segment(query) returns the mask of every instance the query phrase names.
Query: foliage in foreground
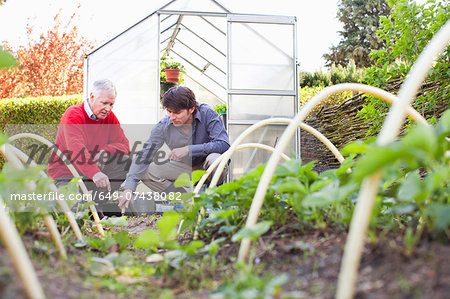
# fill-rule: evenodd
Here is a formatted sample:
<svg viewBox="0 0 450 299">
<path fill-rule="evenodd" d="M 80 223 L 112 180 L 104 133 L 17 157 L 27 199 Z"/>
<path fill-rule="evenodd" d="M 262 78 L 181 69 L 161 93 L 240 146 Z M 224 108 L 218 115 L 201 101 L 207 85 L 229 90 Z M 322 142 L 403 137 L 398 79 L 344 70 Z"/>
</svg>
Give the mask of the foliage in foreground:
<svg viewBox="0 0 450 299">
<path fill-rule="evenodd" d="M 131 288 L 121 281 L 143 285 L 157 294 L 165 292 L 162 288 L 173 288 L 214 290 L 215 294 L 224 297 L 280 296 L 280 287 L 288 281 L 285 275 L 273 278 L 270 274 L 259 275 L 259 269 L 241 265 L 234 267 L 225 265 L 233 263 L 233 257 L 217 256 L 223 242 L 239 242 L 245 237 L 255 239 L 288 223 L 297 223 L 295 230 L 320 229 L 339 226 L 348 227 L 362 180 L 377 171 L 382 171 L 383 178 L 378 188 L 378 195 L 371 223 L 371 234 L 375 235 L 381 231 L 391 231 L 404 237 L 404 254 L 410 254 L 423 234 L 436 239 L 450 240 L 450 144 L 446 138 L 450 133 L 450 109 L 435 127 L 418 126 L 401 139 L 385 146 L 379 146 L 372 142 L 349 144 L 343 152 L 350 155 L 340 168 L 324 172 L 320 174 L 312 170 L 312 164 L 302 165 L 301 161 L 292 160 L 281 165 L 277 168 L 266 196 L 258 225 L 249 230 L 243 227 L 264 166 L 259 167 L 241 178 L 205 192 L 196 197 L 192 206 L 187 204 L 184 211 L 167 213 L 159 220 L 155 229 L 147 230 L 137 235 L 117 228 L 128 223 L 126 218 L 113 218 L 102 223 L 115 230 L 108 229 L 104 237 L 92 236 L 85 242 L 74 242 L 74 246 L 84 251 L 91 257 L 81 265 L 88 274 L 87 279 L 122 294 L 128 294 Z M 48 192 L 45 186 L 50 181 L 38 178 L 38 167 L 19 172 L 6 167 L 0 175 L 0 189 L 4 198 L 8 198 L 10 194 L 25 189 L 25 185 L 30 179 L 42 185 L 41 192 Z M 193 242 L 189 236 L 184 239 L 177 237 L 177 226 L 184 219 L 184 228 L 193 228 L 202 207 L 206 209 L 207 214 L 198 227 L 201 239 Z M 89 229 L 88 213 L 77 217 L 85 230 Z M 22 222 L 16 217 L 17 224 L 23 233 L 30 222 Z M 158 286 L 148 282 L 159 278 L 163 283 Z M 68 224 L 59 218 L 58 223 L 64 227 Z M 35 244 L 34 248 L 45 248 L 45 244 Z M 0 144 L 6 142 L 2 136 Z M 195 174 L 194 183 L 199 177 Z"/>
<path fill-rule="evenodd" d="M 403 81 L 412 66 L 427 44 L 436 33 L 450 18 L 450 7 L 447 1 L 437 1 L 429 0 L 425 3 L 420 5 L 413 0 L 402 0 L 396 1 L 390 0 L 389 3 L 392 8 L 390 17 L 381 17 L 381 28 L 378 32 L 378 36 L 386 43 L 386 48 L 373 51 L 370 55 L 377 63 L 367 70 L 366 80 L 367 84 L 384 89 L 390 89 L 390 84 L 394 81 Z M 412 105 L 430 122 L 434 123 L 447 108 L 450 100 L 450 47 L 448 47 L 435 63 L 426 80 L 426 84 Z M 367 103 L 361 111 L 361 115 L 369 122 L 373 124 L 369 134 L 376 134 L 380 129 L 389 105 L 381 100 L 369 96 Z"/>
<path fill-rule="evenodd" d="M 291 215 L 295 215 L 300 223 L 310 227 L 323 228 L 329 226 L 347 226 L 351 218 L 357 194 L 364 178 L 378 171 L 382 171 L 383 179 L 379 186 L 377 203 L 373 228 L 391 229 L 408 235 L 413 231 L 417 242 L 425 228 L 434 237 L 450 236 L 450 214 L 442 212 L 450 210 L 450 187 L 449 142 L 445 138 L 450 132 L 450 110 L 446 111 L 438 125 L 431 127 L 417 126 L 403 138 L 386 146 L 379 146 L 372 142 L 350 144 L 344 148 L 343 153 L 349 156 L 340 168 L 326 171 L 320 174 L 312 170 L 312 163 L 304 165 L 298 160 L 291 160 L 278 167 L 268 189 L 260 216 L 260 221 L 267 221 L 276 227 L 284 225 Z M 185 213 L 184 217 L 189 224 L 196 220 L 197 211 L 203 208 L 211 210 L 208 217 L 202 220 L 199 231 L 206 237 L 231 237 L 240 231 L 243 227 L 264 166 L 258 168 L 239 179 L 203 193 L 195 201 L 193 211 Z"/>
<path fill-rule="evenodd" d="M 190 282 L 190 287 L 194 287 L 196 279 L 208 270 L 208 264 L 215 270 L 218 264 L 216 254 L 219 244 L 225 241 L 239 242 L 244 238 L 255 239 L 269 231 L 274 231 L 289 223 L 299 223 L 294 228 L 300 232 L 310 229 L 320 230 L 330 227 L 348 227 L 362 182 L 365 178 L 378 171 L 382 172 L 383 178 L 378 188 L 378 195 L 371 223 L 371 236 L 391 231 L 398 235 L 403 235 L 404 244 L 403 251 L 405 255 L 410 255 L 424 233 L 431 238 L 448 240 L 450 236 L 450 170 L 449 143 L 446 137 L 450 132 L 450 109 L 436 127 L 418 126 L 403 138 L 386 146 L 379 146 L 372 142 L 349 144 L 343 152 L 350 155 L 340 168 L 319 174 L 312 170 L 312 163 L 304 165 L 298 160 L 291 160 L 279 166 L 273 177 L 262 208 L 258 224 L 251 229 L 243 228 L 250 206 L 264 169 L 263 165 L 239 179 L 202 193 L 179 215 L 173 212 L 163 216 L 164 226 L 158 225 L 158 230 L 149 230 L 139 235 L 134 245 L 154 253 L 149 257 L 161 274 Z M 262 279 L 252 275 L 250 270 L 241 265 L 238 272 L 231 278 L 227 278 L 216 291 L 224 296 L 246 297 L 250 294 L 278 294 L 280 286 L 288 280 L 284 276 L 276 280 L 269 276 Z M 175 237 L 176 227 L 180 220 L 184 220 L 183 228 L 194 228 L 198 214 L 203 207 L 207 212 L 197 229 L 203 242 L 196 241 L 180 243 Z M 185 271 L 175 271 L 182 268 L 191 274 L 185 276 Z M 297 222 L 291 220 L 296 216 Z"/>
</svg>

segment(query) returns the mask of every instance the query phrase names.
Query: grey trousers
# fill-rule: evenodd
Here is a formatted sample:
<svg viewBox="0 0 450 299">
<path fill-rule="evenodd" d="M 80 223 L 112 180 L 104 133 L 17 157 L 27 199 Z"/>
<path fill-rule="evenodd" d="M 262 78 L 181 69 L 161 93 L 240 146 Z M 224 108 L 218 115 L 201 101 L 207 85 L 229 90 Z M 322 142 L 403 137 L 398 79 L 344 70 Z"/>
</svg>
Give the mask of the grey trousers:
<svg viewBox="0 0 450 299">
<path fill-rule="evenodd" d="M 104 166 L 102 172 L 106 174 L 110 181 L 111 193 L 119 189 L 125 179 L 131 163 L 130 157 L 127 155 L 118 155 L 111 158 Z M 106 189 L 98 188 L 91 179 L 83 175 L 81 178 L 90 192 L 92 189 L 93 201 L 97 203 L 97 208 L 99 212 L 120 212 L 115 201 L 111 201 L 107 200 L 112 198 L 105 195 L 110 194 Z M 54 180 L 57 188 L 68 184 L 73 177 L 62 177 Z M 100 200 L 103 194 L 104 199 Z"/>
<path fill-rule="evenodd" d="M 219 158 L 221 154 L 215 153 L 210 153 L 207 157 L 203 163 L 196 165 L 192 166 L 181 162 L 175 161 L 170 161 L 163 164 L 159 164 L 151 163 L 141 179 L 143 183 L 155 192 L 162 192 L 168 188 L 182 173 L 187 173 L 190 175 L 192 171 L 199 170 L 207 170 L 213 162 Z M 224 169 L 219 179 L 218 185 L 223 183 L 228 172 L 228 163 Z M 213 178 L 216 168 L 209 177 L 209 179 Z"/>
</svg>

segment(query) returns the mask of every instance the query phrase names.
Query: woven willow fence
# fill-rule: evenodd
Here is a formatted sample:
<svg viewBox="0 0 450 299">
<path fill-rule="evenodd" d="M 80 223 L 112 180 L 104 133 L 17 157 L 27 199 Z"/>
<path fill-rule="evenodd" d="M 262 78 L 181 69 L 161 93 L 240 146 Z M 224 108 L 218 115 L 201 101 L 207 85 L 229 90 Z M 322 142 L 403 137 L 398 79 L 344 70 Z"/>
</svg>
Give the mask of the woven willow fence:
<svg viewBox="0 0 450 299">
<path fill-rule="evenodd" d="M 305 121 L 306 124 L 314 128 L 320 132 L 336 146 L 340 150 L 346 145 L 351 142 L 364 139 L 372 124 L 360 116 L 358 114 L 367 102 L 367 95 L 359 93 L 341 104 L 333 106 L 325 107 L 317 112 L 312 112 Z M 318 161 L 313 169 L 320 172 L 333 168 L 338 168 L 340 164 L 333 154 L 314 136 L 306 131 L 301 130 L 301 157 L 303 162 L 307 163 L 314 160 Z M 425 110 L 419 111 L 421 115 L 433 115 L 438 119 L 449 106 L 449 102 L 450 92 L 443 98 L 437 100 L 438 105 L 430 107 Z M 442 87 L 443 82 L 425 82 L 421 87 L 418 96 L 431 90 Z M 397 94 L 403 82 L 401 78 L 389 82 L 387 91 L 393 94 Z M 406 119 L 400 131 L 402 136 L 406 128 Z"/>
</svg>

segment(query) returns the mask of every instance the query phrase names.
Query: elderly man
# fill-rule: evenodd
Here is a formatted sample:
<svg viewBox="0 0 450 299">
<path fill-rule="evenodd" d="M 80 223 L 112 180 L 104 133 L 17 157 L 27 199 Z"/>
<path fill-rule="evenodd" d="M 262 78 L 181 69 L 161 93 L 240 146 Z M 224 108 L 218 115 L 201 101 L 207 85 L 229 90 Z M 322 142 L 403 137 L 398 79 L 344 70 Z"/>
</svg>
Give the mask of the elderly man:
<svg viewBox="0 0 450 299">
<path fill-rule="evenodd" d="M 185 191 L 174 187 L 174 182 L 181 173 L 189 173 L 193 170 L 206 169 L 223 153 L 230 147 L 228 136 L 221 118 L 208 104 L 199 104 L 196 100 L 194 93 L 188 87 L 178 86 L 170 89 L 166 92 L 162 100 L 162 105 L 169 113 L 154 127 L 148 140 L 133 162 L 127 175 L 123 193 L 119 198 L 119 207 L 123 210 L 127 208 L 137 185 L 140 180 L 153 191 L 160 194 L 159 198 L 169 198 L 169 193 Z M 171 150 L 165 163 L 152 162 L 156 153 L 165 142 Z M 224 171 L 219 183 L 223 181 L 227 171 Z"/>
<path fill-rule="evenodd" d="M 110 191 L 117 190 L 125 178 L 129 164 L 129 142 L 124 133 L 117 118 L 112 111 L 117 94 L 114 84 L 109 80 L 105 79 L 94 82 L 88 98 L 82 103 L 69 107 L 63 115 L 58 130 L 55 145 L 63 152 L 78 171 L 89 190 L 93 190 L 92 195 L 97 203 L 101 199 L 106 200 Z M 62 160 L 53 154 L 49 160 L 48 173 L 58 187 L 65 185 L 74 177 Z"/>
</svg>

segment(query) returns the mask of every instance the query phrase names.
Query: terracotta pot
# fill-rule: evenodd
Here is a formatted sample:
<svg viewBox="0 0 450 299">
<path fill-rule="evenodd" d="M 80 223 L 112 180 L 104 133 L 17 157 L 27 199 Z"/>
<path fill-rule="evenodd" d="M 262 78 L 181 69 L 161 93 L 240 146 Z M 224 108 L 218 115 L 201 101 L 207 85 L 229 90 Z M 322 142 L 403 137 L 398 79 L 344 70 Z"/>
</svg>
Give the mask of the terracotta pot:
<svg viewBox="0 0 450 299">
<path fill-rule="evenodd" d="M 180 79 L 180 70 L 178 69 L 165 69 L 166 81 L 168 82 L 175 83 L 179 81 Z"/>
</svg>

